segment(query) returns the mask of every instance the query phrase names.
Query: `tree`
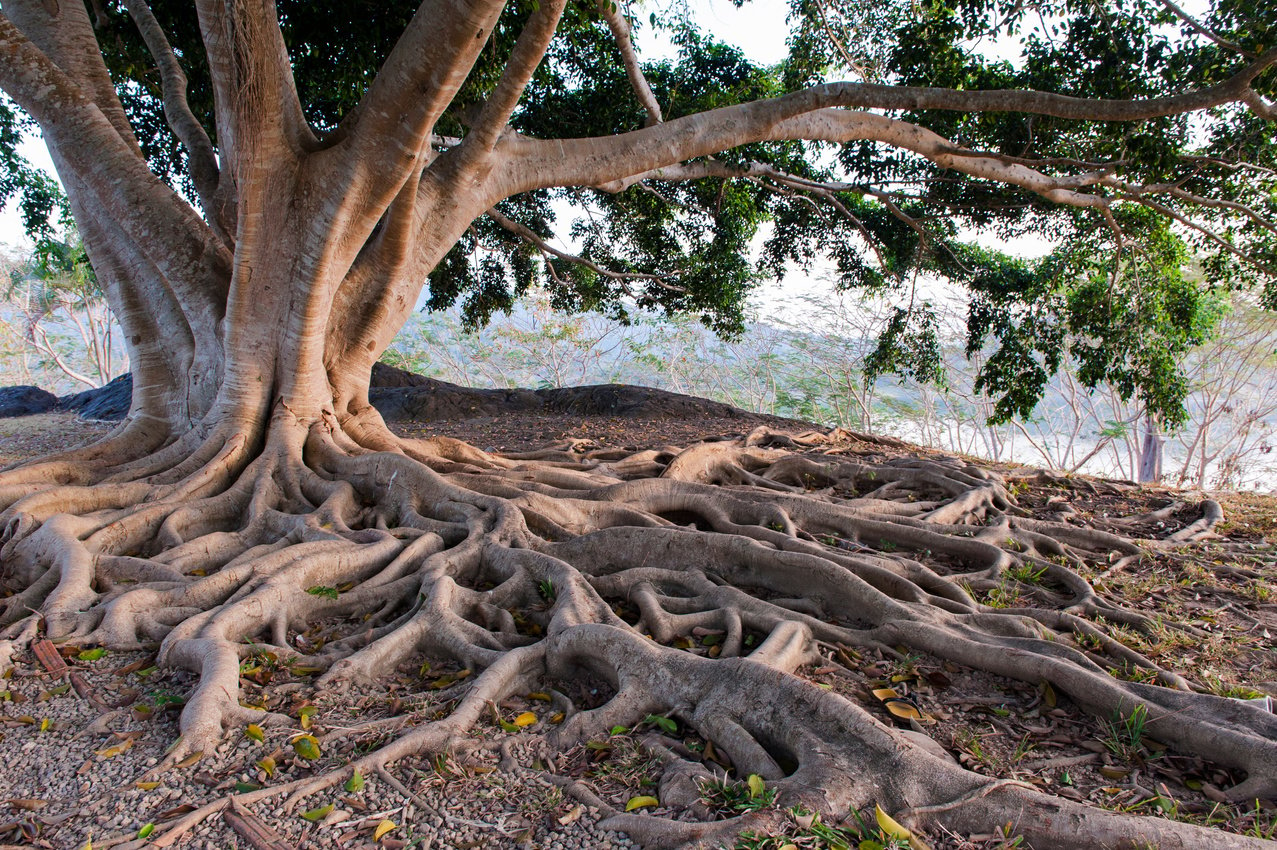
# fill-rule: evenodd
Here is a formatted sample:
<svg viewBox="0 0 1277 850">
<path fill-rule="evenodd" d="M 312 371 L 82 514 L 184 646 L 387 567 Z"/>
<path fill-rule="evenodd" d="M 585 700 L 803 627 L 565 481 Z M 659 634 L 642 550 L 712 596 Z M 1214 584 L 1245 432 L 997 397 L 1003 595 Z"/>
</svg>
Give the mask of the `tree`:
<svg viewBox="0 0 1277 850">
<path fill-rule="evenodd" d="M 424 648 L 481 671 L 448 718 L 412 730 L 356 764 L 365 773 L 415 750 L 446 747 L 498 700 L 540 678 L 594 673 L 615 687 L 602 707 L 573 712 L 549 739 L 561 747 L 653 713 L 674 713 L 792 801 L 827 813 L 879 804 L 913 824 L 973 832 L 1012 820 L 1034 846 L 1260 847 L 1261 840 L 1087 807 L 942 763 L 847 700 L 791 673 L 832 646 L 918 652 L 1056 688 L 1099 715 L 1140 713 L 1156 737 L 1247 774 L 1228 794 L 1242 800 L 1277 792 L 1277 718 L 1191 690 L 1183 679 L 1106 637 L 1091 620 L 1149 625 L 1093 591 L 1076 568 L 1086 560 L 1143 551 L 1125 539 L 1021 517 L 999 477 L 960 463 L 819 463 L 752 444 L 703 443 L 671 459 L 582 457 L 565 450 L 507 460 L 446 439 L 400 440 L 367 402 L 370 369 L 429 283 L 432 306 L 456 302 L 477 322 L 540 280 L 559 307 L 652 307 L 695 314 L 722 333 L 740 328 L 743 297 L 757 277 L 746 250 L 762 221 L 774 221 L 763 270 L 831 258 L 844 284 L 915 291 L 921 274 L 942 274 L 977 293 L 970 344 L 998 343 L 982 375 L 1005 412 L 1029 409 L 1069 344 L 1087 382 L 1110 381 L 1170 418 L 1184 395 L 1173 355 L 1194 339 L 1198 293 L 1180 273 L 1185 240 L 1200 242 L 1219 281 L 1260 283 L 1274 266 L 1272 105 L 1277 17 L 1267 3 L 1222 0 L 1200 21 L 1164 0 L 1014 4 L 973 0 L 794 5 L 794 56 L 778 69 L 761 69 L 680 19 L 665 20 L 680 49 L 678 60 L 641 64 L 628 11 L 613 2 L 426 0 L 419 6 L 352 2 L 331 10 L 283 0 L 97 3 L 11 1 L 0 16 L 0 87 L 41 127 L 98 278 L 122 327 L 135 384 L 131 416 L 105 441 L 3 473 L 4 635 L 22 645 L 39 634 L 122 648 L 160 644 L 160 663 L 198 672 L 168 764 L 210 747 L 243 722 L 284 722 L 238 702 L 238 658 L 263 646 L 321 668 L 328 687 L 375 678 Z M 873 367 L 926 375 L 938 358 L 934 321 L 919 296 L 893 315 Z M 1028 564 L 1063 589 L 1046 607 L 996 611 L 977 602 L 960 581 Z M 959 225 L 1047 230 L 1061 246 L 1046 262 L 1026 263 L 963 244 Z M 757 820 L 702 825 L 629 815 L 615 822 L 646 842 L 672 844 L 729 833 Z M 298 624 L 360 612 L 369 617 L 319 650 L 294 641 Z M 720 658 L 690 656 L 670 643 L 693 625 L 725 631 Z M 1023 63 L 988 60 L 963 46 L 986 33 L 1022 41 Z M 1083 650 L 1082 639 L 1120 665 L 1144 666 L 1165 688 L 1116 679 Z M 583 208 L 570 251 L 552 235 L 556 199 Z M 941 574 L 896 551 L 941 553 L 962 570 Z M 539 637 L 520 630 L 510 608 L 537 618 Z M 625 599 L 641 610 L 627 621 L 609 606 Z M 292 791 L 308 792 L 341 780 L 331 773 Z"/>
</svg>

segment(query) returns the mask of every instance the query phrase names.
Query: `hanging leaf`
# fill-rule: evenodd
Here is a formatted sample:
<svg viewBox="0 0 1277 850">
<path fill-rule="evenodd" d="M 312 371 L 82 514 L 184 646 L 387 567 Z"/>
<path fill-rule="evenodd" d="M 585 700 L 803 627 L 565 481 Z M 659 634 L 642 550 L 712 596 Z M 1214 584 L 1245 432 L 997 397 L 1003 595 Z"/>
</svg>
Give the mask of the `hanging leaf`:
<svg viewBox="0 0 1277 850">
<path fill-rule="evenodd" d="M 327 805 L 306 811 L 301 814 L 302 817 L 311 822 L 319 822 L 329 815 L 334 810 L 334 803 L 329 803 Z"/>
<path fill-rule="evenodd" d="M 532 711 L 524 712 L 517 716 L 513 722 L 517 728 L 521 728 L 533 725 L 539 721 L 537 717 Z"/>
<path fill-rule="evenodd" d="M 300 757 L 307 760 L 314 760 L 320 758 L 321 752 L 318 740 L 314 736 L 309 734 L 305 734 L 296 737 L 291 741 L 291 745 L 296 754 Z"/>
<path fill-rule="evenodd" d="M 249 724 L 246 728 L 245 733 L 247 737 L 259 743 L 264 742 L 264 732 L 258 724 Z"/>
<path fill-rule="evenodd" d="M 388 819 L 382 819 L 376 826 L 373 833 L 373 841 L 379 841 L 387 834 L 396 828 L 396 824 L 392 821 Z"/>
<path fill-rule="evenodd" d="M 363 790 L 365 783 L 364 778 L 358 770 L 355 770 L 350 778 L 345 782 L 344 787 L 347 792 L 352 793 L 357 793 Z"/>
<path fill-rule="evenodd" d="M 624 810 L 627 812 L 646 807 L 655 807 L 659 805 L 658 798 L 651 796 L 636 796 L 629 799 Z"/>
</svg>

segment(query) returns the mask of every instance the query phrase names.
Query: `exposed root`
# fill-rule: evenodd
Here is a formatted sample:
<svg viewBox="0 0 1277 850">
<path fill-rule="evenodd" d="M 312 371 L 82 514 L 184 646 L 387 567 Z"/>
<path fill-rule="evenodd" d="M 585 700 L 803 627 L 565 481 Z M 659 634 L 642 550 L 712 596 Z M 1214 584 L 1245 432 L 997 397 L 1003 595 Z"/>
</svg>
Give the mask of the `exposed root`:
<svg viewBox="0 0 1277 850">
<path fill-rule="evenodd" d="M 1215 502 L 1202 503 L 1202 517 L 1152 540 L 1087 528 L 1059 501 L 1046 516 L 1029 516 L 998 474 L 961 462 L 910 459 L 874 464 L 816 451 L 829 438 L 758 431 L 743 440 L 627 454 L 572 445 L 498 458 L 451 439 L 403 443 L 374 421 L 304 427 L 279 417 L 266 432 L 210 432 L 144 456 L 124 456 L 115 442 L 74 475 L 48 461 L 44 488 L 23 468 L 0 477 L 3 576 L 14 592 L 0 610 L 0 669 L 42 629 L 50 636 L 123 649 L 158 646 L 160 663 L 199 674 L 181 717 L 182 736 L 159 769 L 217 746 L 233 728 L 289 719 L 241 705 L 241 663 L 265 651 L 322 673 L 325 688 L 378 679 L 425 653 L 477 672 L 445 718 L 408 729 L 345 770 L 241 795 L 245 804 L 287 793 L 292 804 L 360 770 L 413 797 L 387 768 L 408 755 L 459 747 L 490 706 L 510 695 L 587 675 L 609 684 L 610 698 L 588 708 L 555 691 L 565 719 L 545 740 L 560 751 L 652 714 L 677 718 L 723 753 L 737 775 L 756 774 L 775 786 L 782 802 L 839 817 L 880 805 L 916 828 L 979 832 L 1012 820 L 1034 847 L 1261 847 L 1262 841 L 1176 822 L 1103 811 L 969 772 L 878 720 L 861 706 L 796 674 L 806 663 L 842 664 L 856 647 L 895 657 L 912 651 L 1036 685 L 1044 682 L 1101 718 L 1139 716 L 1156 738 L 1246 775 L 1228 794 L 1241 800 L 1277 796 L 1277 717 L 1245 704 L 1194 691 L 1190 683 L 1114 638 L 1107 623 L 1148 630 L 1149 620 L 1104 597 L 1086 577 L 1209 533 L 1223 515 Z M 693 822 L 617 813 L 608 822 L 649 846 L 707 845 L 778 824 L 784 812 L 770 809 L 723 821 Z M 662 794 L 696 808 L 688 790 L 709 774 L 704 764 L 652 740 L 669 776 Z M 682 652 L 678 642 L 696 631 L 721 635 L 713 658 Z M 223 800 L 186 815 L 159 838 L 162 847 L 225 804 Z M 311 623 L 348 625 L 321 644 L 304 637 Z M 1113 678 L 1110 667 L 1144 671 L 1158 686 Z M 1130 524 L 1131 533 L 1182 512 L 1177 509 Z"/>
</svg>

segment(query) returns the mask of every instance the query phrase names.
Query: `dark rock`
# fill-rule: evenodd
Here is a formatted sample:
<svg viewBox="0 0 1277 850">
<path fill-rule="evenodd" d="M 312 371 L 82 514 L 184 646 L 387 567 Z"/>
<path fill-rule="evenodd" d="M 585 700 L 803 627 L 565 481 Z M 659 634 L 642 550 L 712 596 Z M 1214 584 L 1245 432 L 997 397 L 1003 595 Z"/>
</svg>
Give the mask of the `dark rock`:
<svg viewBox="0 0 1277 850">
<path fill-rule="evenodd" d="M 62 398 L 59 406 L 63 411 L 76 412 L 82 419 L 114 421 L 123 419 L 130 409 L 132 393 L 132 376 L 126 373 L 113 380 L 101 388 L 89 390 Z"/>
<path fill-rule="evenodd" d="M 47 412 L 57 407 L 58 397 L 47 391 L 35 386 L 27 385 L 0 388 L 0 418 L 6 418 L 32 415 Z"/>
</svg>

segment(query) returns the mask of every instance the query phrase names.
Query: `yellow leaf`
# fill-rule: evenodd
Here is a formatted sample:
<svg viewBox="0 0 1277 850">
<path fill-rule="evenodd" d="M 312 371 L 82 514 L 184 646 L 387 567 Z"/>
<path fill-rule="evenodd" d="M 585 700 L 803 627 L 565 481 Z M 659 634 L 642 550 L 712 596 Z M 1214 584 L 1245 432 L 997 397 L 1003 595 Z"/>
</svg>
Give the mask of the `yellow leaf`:
<svg viewBox="0 0 1277 850">
<path fill-rule="evenodd" d="M 293 748 L 297 755 L 306 760 L 313 760 L 318 759 L 321 755 L 321 751 L 318 740 L 312 735 L 306 734 L 295 737 L 291 742 Z"/>
<path fill-rule="evenodd" d="M 765 788 L 765 782 L 762 777 L 757 774 L 750 774 L 747 779 L 747 783 L 750 791 L 751 798 L 756 798 L 764 792 Z"/>
<path fill-rule="evenodd" d="M 912 833 L 883 811 L 879 805 L 875 804 L 875 817 L 878 824 L 886 836 L 892 839 L 907 841 L 912 837 Z"/>
<path fill-rule="evenodd" d="M 90 834 L 86 839 L 80 850 L 93 850 L 93 846 Z"/>
<path fill-rule="evenodd" d="M 317 713 L 317 707 L 310 705 L 300 707 L 299 714 L 300 725 L 303 729 L 307 729 L 311 728 L 313 716 Z"/>
<path fill-rule="evenodd" d="M 562 723 L 565 718 L 565 714 L 562 712 L 557 712 L 551 716 L 550 721 L 551 723 L 556 725 Z"/>
<path fill-rule="evenodd" d="M 178 762 L 175 766 L 177 768 L 187 768 L 199 762 L 203 755 L 203 751 L 199 751 L 190 755 Z"/>
<path fill-rule="evenodd" d="M 872 691 L 873 695 L 881 701 L 884 701 L 890 699 L 897 699 L 901 696 L 898 692 L 891 688 L 879 688 Z"/>
<path fill-rule="evenodd" d="M 118 744 L 101 750 L 95 751 L 97 755 L 104 759 L 108 759 L 122 754 L 131 748 L 135 739 L 129 738 Z"/>
<path fill-rule="evenodd" d="M 154 790 L 155 788 L 159 787 L 161 783 L 157 781 L 139 781 L 134 783 L 134 786 L 139 789 L 146 791 Z"/>
<path fill-rule="evenodd" d="M 912 850 L 931 850 L 927 844 L 884 812 L 879 805 L 875 804 L 875 818 L 884 835 L 894 840 L 907 841 Z"/>
<path fill-rule="evenodd" d="M 266 773 L 267 777 L 272 777 L 276 767 L 276 762 L 274 758 L 270 756 L 267 756 L 257 762 L 257 765 Z"/>
<path fill-rule="evenodd" d="M 264 742 L 264 733 L 261 727 L 257 724 L 248 724 L 246 731 L 246 735 L 251 739 L 258 742 Z"/>
<path fill-rule="evenodd" d="M 628 812 L 645 807 L 655 807 L 659 805 L 658 798 L 651 796 L 636 796 L 628 800 L 624 811 Z"/>
<path fill-rule="evenodd" d="M 532 700 L 546 702 L 550 702 L 551 698 L 549 694 L 542 692 L 532 692 L 527 695 L 528 700 Z"/>
<path fill-rule="evenodd" d="M 47 717 L 41 719 L 39 728 L 41 732 L 47 732 L 51 727 L 51 722 Z"/>
<path fill-rule="evenodd" d="M 1057 697 L 1053 687 L 1050 683 L 1045 681 L 1042 683 L 1043 693 L 1043 701 L 1051 708 L 1055 708 L 1057 705 Z"/>
<path fill-rule="evenodd" d="M 373 833 L 373 841 L 379 841 L 388 833 L 396 828 L 396 824 L 392 821 L 388 819 L 382 819 L 376 826 Z"/>
<path fill-rule="evenodd" d="M 538 722 L 538 718 L 534 713 L 529 711 L 518 715 L 513 721 L 515 726 L 520 728 L 530 726 Z"/>
</svg>

